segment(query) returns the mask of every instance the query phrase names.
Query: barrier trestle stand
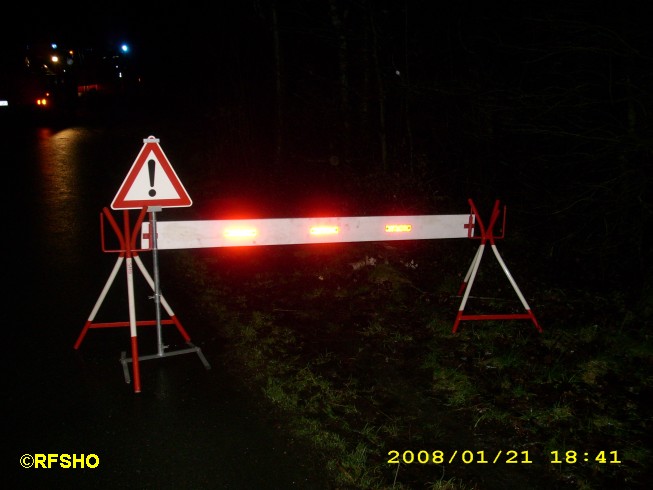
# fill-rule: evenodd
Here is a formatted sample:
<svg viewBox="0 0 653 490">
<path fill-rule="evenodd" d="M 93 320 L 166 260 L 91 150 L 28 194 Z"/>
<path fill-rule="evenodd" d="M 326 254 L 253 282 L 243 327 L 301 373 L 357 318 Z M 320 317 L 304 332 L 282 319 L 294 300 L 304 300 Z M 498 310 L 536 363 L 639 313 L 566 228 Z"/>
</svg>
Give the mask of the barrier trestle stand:
<svg viewBox="0 0 653 490">
<path fill-rule="evenodd" d="M 496 199 L 488 225 L 485 227 L 473 201 L 469 199 L 472 214 L 475 218 L 480 230 L 480 236 L 473 236 L 470 231 L 470 238 L 482 240 L 462 283 L 458 294 L 463 296 L 452 331 L 456 334 L 461 321 L 488 320 L 531 320 L 537 330 L 541 333 L 542 329 L 517 284 L 499 253 L 495 243 L 495 239 L 503 239 L 505 235 L 505 205 L 501 213 L 499 200 Z M 463 314 L 467 302 L 482 259 L 485 247 L 488 242 L 500 266 L 525 309 L 525 313 L 489 314 Z M 501 236 L 495 236 L 493 231 L 498 219 L 503 213 L 503 222 Z"/>
<path fill-rule="evenodd" d="M 126 352 L 122 352 L 120 360 L 125 380 L 128 385 L 131 381 L 128 364 L 132 362 L 134 385 L 134 392 L 139 393 L 141 389 L 139 361 L 190 353 L 196 353 L 207 370 L 211 368 L 200 348 L 192 344 L 191 339 L 168 303 L 160 292 L 158 272 L 157 246 L 145 250 L 136 248 L 136 238 L 148 208 L 143 206 L 133 230 L 130 230 L 128 209 L 123 211 L 124 228 L 122 232 L 107 207 L 102 210 L 100 227 L 101 231 L 103 252 L 111 252 L 120 254 L 87 320 L 74 345 L 75 350 L 79 349 L 89 329 L 121 327 L 130 327 L 131 343 L 131 357 L 126 357 Z M 123 263 L 126 264 L 129 321 L 99 322 L 94 321 Z M 133 264 L 135 263 L 146 281 L 155 294 L 156 320 L 137 320 L 135 308 Z M 140 356 L 138 351 L 137 330 L 141 326 L 157 326 L 157 354 Z M 163 344 L 161 325 L 174 325 L 189 348 L 166 352 Z M 104 217 L 108 220 L 117 236 L 120 245 L 118 249 L 108 249 L 105 245 Z M 154 259 L 154 280 L 137 253 L 152 250 Z M 151 219 L 151 226 L 156 230 L 156 212 L 162 208 L 149 208 Z M 169 318 L 161 319 L 160 304 L 164 307 Z"/>
</svg>

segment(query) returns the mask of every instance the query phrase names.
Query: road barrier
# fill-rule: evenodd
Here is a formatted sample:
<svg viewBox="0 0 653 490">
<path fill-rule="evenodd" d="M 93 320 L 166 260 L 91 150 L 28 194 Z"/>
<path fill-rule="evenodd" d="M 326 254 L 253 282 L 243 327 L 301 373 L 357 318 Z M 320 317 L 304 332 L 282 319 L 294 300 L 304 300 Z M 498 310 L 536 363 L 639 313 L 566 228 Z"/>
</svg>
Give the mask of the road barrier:
<svg viewBox="0 0 653 490">
<path fill-rule="evenodd" d="M 506 206 L 501 209 L 498 199 L 495 203 L 487 227 L 483 222 L 473 201 L 469 199 L 470 212 L 466 214 L 442 215 L 331 217 L 181 221 L 157 222 L 157 213 L 165 207 L 186 207 L 192 205 L 192 201 L 160 146 L 157 138 L 151 136 L 143 140 L 144 144 L 112 203 L 112 209 L 123 210 L 123 226 L 122 230 L 107 208 L 99 215 L 103 252 L 119 254 L 113 269 L 74 345 L 78 350 L 90 329 L 130 326 L 132 358 L 123 352 L 120 359 L 126 383 L 131 383 L 128 364 L 133 364 L 134 392 L 141 391 L 139 361 L 195 352 L 206 368 L 211 368 L 199 348 L 192 344 L 189 336 L 170 306 L 160 293 L 157 251 L 165 249 L 180 249 L 355 242 L 467 238 L 480 240 L 480 244 L 459 290 L 462 300 L 451 332 L 456 333 L 462 321 L 497 320 L 531 320 L 538 332 L 542 332 L 540 325 L 498 251 L 495 241 L 505 237 Z M 524 308 L 524 313 L 482 314 L 465 314 L 464 311 L 486 247 L 488 243 Z M 129 321 L 96 322 L 95 318 L 123 263 L 126 267 L 129 308 Z M 156 319 L 137 321 L 135 312 L 133 267 L 135 263 L 154 293 Z M 137 326 L 157 325 L 157 354 L 138 356 Z M 162 338 L 161 325 L 174 324 L 189 348 L 174 351 L 166 350 Z M 119 243 L 118 249 L 110 249 L 106 247 L 105 220 L 113 228 Z M 138 256 L 142 252 L 153 252 L 154 277 L 151 276 Z M 129 209 L 141 209 L 134 227 L 130 226 Z M 493 233 L 501 214 L 503 218 L 500 237 Z M 169 319 L 161 319 L 161 305 L 165 309 Z M 139 249 L 135 244 L 139 235 L 141 240 Z M 149 212 L 149 221 L 143 220 Z"/>
</svg>

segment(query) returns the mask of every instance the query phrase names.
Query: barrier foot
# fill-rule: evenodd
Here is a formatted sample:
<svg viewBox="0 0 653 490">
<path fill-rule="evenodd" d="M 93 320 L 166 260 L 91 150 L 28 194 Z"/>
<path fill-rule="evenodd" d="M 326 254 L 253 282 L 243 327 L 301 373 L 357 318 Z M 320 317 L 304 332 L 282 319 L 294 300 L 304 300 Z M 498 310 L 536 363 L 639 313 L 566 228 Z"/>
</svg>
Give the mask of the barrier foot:
<svg viewBox="0 0 653 490">
<path fill-rule="evenodd" d="M 211 366 L 199 347 L 196 346 L 190 342 L 187 342 L 188 348 L 168 351 L 166 351 L 161 354 L 155 354 L 142 356 L 138 356 L 138 361 L 142 361 L 161 358 L 194 353 L 196 353 L 206 370 L 210 370 Z M 129 363 L 133 363 L 133 358 L 126 357 L 126 352 L 123 351 L 119 360 L 122 365 L 124 377 L 127 384 L 131 382 L 128 365 Z"/>
<path fill-rule="evenodd" d="M 460 310 L 457 316 L 451 333 L 456 333 L 458 329 L 460 322 L 468 320 L 472 321 L 477 320 L 485 321 L 490 320 L 531 320 L 538 332 L 542 333 L 543 331 L 534 315 L 532 311 L 529 310 L 525 313 L 521 314 L 517 313 L 513 314 L 474 314 L 464 315 Z"/>
</svg>

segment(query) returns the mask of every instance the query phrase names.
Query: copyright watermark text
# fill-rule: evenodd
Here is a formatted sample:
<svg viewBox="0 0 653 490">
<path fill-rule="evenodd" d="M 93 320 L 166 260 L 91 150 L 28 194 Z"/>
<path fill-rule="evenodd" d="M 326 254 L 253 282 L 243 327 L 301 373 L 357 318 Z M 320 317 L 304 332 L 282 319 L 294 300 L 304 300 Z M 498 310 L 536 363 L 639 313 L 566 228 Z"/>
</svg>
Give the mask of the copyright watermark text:
<svg viewBox="0 0 653 490">
<path fill-rule="evenodd" d="M 57 468 L 70 469 L 93 469 L 98 467 L 100 463 L 99 457 L 95 454 L 91 454 L 43 453 L 35 453 L 33 454 L 23 454 L 20 458 L 20 466 L 24 468 L 45 469 Z"/>
</svg>

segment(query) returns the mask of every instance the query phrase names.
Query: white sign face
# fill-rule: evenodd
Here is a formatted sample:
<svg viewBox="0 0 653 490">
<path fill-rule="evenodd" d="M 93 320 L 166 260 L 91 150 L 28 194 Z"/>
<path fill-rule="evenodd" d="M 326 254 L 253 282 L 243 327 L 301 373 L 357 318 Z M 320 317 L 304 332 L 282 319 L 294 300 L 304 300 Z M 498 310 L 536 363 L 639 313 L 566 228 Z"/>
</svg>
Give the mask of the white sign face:
<svg viewBox="0 0 653 490">
<path fill-rule="evenodd" d="M 180 181 L 164 153 L 159 145 L 159 140 L 151 136 L 144 140 L 144 145 L 136 159 L 110 207 L 114 209 L 139 209 L 145 207 L 187 207 L 192 205 L 192 201 Z"/>
</svg>

